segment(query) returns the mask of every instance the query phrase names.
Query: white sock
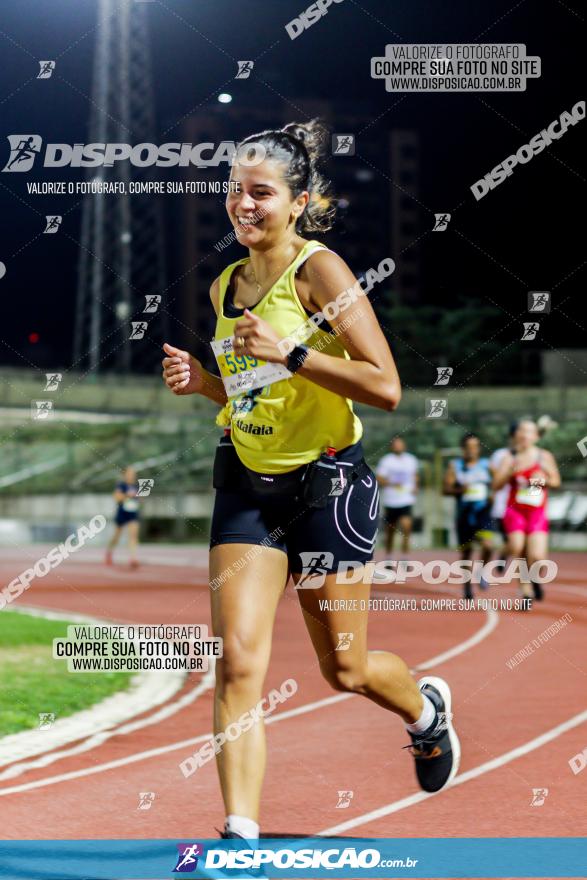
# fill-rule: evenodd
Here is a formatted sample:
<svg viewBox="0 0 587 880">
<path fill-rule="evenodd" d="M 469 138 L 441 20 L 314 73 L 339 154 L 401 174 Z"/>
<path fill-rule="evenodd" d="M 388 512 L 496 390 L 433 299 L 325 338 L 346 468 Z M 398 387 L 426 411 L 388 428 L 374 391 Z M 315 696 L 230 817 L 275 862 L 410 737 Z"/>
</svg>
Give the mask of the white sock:
<svg viewBox="0 0 587 880">
<path fill-rule="evenodd" d="M 425 732 L 433 723 L 437 714 L 435 705 L 432 702 L 425 694 L 422 694 L 423 702 L 424 703 L 422 712 L 417 721 L 412 724 L 405 724 L 407 730 L 412 733 L 417 734 Z"/>
<path fill-rule="evenodd" d="M 251 819 L 233 814 L 227 816 L 225 824 L 225 831 L 236 833 L 240 835 L 247 840 L 258 840 L 259 836 L 259 825 Z"/>
</svg>

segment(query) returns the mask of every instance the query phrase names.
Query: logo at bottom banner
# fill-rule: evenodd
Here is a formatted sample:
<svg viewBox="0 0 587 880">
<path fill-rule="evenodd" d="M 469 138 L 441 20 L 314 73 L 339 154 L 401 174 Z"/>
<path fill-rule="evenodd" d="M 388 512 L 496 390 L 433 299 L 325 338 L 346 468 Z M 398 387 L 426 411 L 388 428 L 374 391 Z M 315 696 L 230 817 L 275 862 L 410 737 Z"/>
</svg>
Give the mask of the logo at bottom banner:
<svg viewBox="0 0 587 880">
<path fill-rule="evenodd" d="M 587 861 L 587 837 L 467 838 L 370 838 L 333 836 L 344 826 L 337 826 L 328 837 L 282 838 L 262 838 L 258 841 L 203 839 L 182 842 L 167 839 L 3 840 L 0 864 L 0 880 L 26 876 L 30 878 L 67 877 L 71 880 L 110 880 L 114 877 L 129 880 L 156 880 L 187 873 L 196 880 L 203 877 L 221 880 L 259 877 L 263 880 L 306 880 L 310 878 L 344 880 L 405 878 L 409 880 L 434 877 L 499 878 L 584 878 Z M 585 712 L 575 717 L 584 720 Z M 547 800 L 557 796 L 551 791 Z"/>
<path fill-rule="evenodd" d="M 190 873 L 195 871 L 198 863 L 198 857 L 203 856 L 203 849 L 200 843 L 182 843 L 177 845 L 178 853 L 176 866 L 173 870 L 174 873 Z"/>
</svg>

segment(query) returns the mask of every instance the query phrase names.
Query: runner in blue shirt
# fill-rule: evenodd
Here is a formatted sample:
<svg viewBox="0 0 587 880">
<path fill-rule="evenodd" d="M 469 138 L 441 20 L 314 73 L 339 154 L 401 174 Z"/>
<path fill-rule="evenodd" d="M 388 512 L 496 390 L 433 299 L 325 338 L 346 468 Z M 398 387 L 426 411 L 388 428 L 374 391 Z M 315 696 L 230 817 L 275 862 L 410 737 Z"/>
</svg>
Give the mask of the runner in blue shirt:
<svg viewBox="0 0 587 880">
<path fill-rule="evenodd" d="M 481 445 L 479 437 L 473 433 L 466 433 L 461 441 L 462 457 L 451 461 L 446 472 L 444 482 L 444 494 L 456 497 L 456 520 L 457 536 L 461 552 L 461 558 L 466 560 L 471 559 L 474 543 L 479 542 L 483 564 L 487 563 L 491 560 L 493 535 L 491 513 L 491 493 L 492 477 L 488 457 L 481 457 Z M 466 583 L 464 590 L 464 598 L 472 598 L 472 583 Z M 480 585 L 484 590 L 489 585 L 482 578 Z"/>
</svg>

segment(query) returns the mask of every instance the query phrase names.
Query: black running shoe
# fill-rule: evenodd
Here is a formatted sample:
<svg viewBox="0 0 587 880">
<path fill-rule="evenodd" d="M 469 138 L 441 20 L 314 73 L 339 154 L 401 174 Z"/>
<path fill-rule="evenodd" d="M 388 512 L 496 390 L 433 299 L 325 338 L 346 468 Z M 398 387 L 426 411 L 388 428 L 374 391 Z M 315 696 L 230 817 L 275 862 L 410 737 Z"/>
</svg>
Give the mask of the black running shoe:
<svg viewBox="0 0 587 880">
<path fill-rule="evenodd" d="M 537 601 L 542 601 L 544 598 L 544 592 L 541 584 L 536 582 L 532 582 L 534 597 Z"/>
<path fill-rule="evenodd" d="M 452 723 L 451 692 L 447 683 L 439 677 L 425 676 L 418 682 L 421 692 L 433 702 L 437 711 L 436 719 L 431 727 L 422 734 L 410 734 L 412 745 L 404 747 L 411 749 L 415 762 L 416 774 L 421 788 L 428 792 L 436 792 L 447 786 L 457 773 L 460 761 L 460 744 Z"/>
<path fill-rule="evenodd" d="M 473 592 L 472 587 L 470 583 L 466 583 L 464 587 L 464 598 L 465 600 L 469 600 L 473 599 Z"/>
</svg>

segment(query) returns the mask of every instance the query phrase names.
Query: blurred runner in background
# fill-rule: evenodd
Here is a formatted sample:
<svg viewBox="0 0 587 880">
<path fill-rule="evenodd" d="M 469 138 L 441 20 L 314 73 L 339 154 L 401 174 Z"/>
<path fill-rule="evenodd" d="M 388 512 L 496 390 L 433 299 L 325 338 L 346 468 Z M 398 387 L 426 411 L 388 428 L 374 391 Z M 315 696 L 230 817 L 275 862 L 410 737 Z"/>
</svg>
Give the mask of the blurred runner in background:
<svg viewBox="0 0 587 880">
<path fill-rule="evenodd" d="M 473 433 L 466 433 L 461 441 L 462 457 L 452 460 L 449 464 L 445 474 L 443 492 L 456 497 L 456 529 L 462 559 L 466 560 L 471 559 L 474 542 L 480 543 L 483 564 L 488 564 L 492 554 L 492 532 L 490 495 L 492 478 L 488 458 L 481 456 L 481 445 L 479 437 Z M 472 598 L 472 584 L 467 582 L 464 587 L 464 598 Z M 480 585 L 483 590 L 489 585 L 482 577 Z"/>
<path fill-rule="evenodd" d="M 127 466 L 122 473 L 122 478 L 117 484 L 113 494 L 117 504 L 117 508 L 115 516 L 115 530 L 107 546 L 105 564 L 112 565 L 112 553 L 119 541 L 125 527 L 127 528 L 130 563 L 130 568 L 138 567 L 137 553 L 139 534 L 139 503 L 136 497 L 139 489 L 135 469 L 131 466 Z"/>
<path fill-rule="evenodd" d="M 561 481 L 558 467 L 552 453 L 538 447 L 539 431 L 537 423 L 530 419 L 521 419 L 513 436 L 513 451 L 506 455 L 497 469 L 493 482 L 493 489 L 498 490 L 505 486 L 510 490 L 504 520 L 504 527 L 508 537 L 509 555 L 516 557 L 525 557 L 529 569 L 534 562 L 546 558 L 548 551 L 548 537 L 549 525 L 546 513 L 548 488 L 559 488 Z M 542 584 L 520 581 L 523 597 L 539 600 L 543 599 Z"/>
<path fill-rule="evenodd" d="M 386 554 L 392 553 L 395 533 L 398 530 L 402 536 L 401 549 L 403 553 L 409 552 L 413 521 L 412 512 L 419 486 L 418 472 L 419 462 L 415 456 L 406 451 L 406 444 L 402 437 L 396 435 L 390 443 L 390 452 L 381 458 L 377 466 L 376 473 L 377 481 L 382 489 L 383 517 L 385 528 Z"/>
</svg>

